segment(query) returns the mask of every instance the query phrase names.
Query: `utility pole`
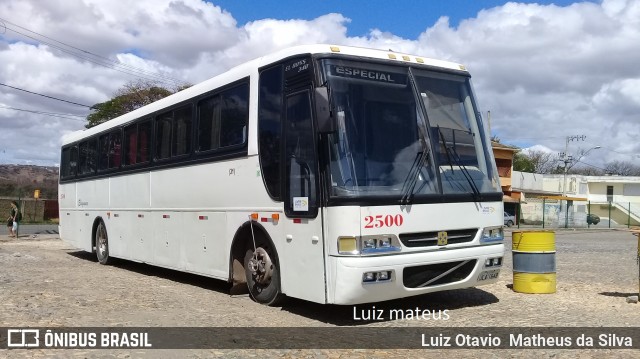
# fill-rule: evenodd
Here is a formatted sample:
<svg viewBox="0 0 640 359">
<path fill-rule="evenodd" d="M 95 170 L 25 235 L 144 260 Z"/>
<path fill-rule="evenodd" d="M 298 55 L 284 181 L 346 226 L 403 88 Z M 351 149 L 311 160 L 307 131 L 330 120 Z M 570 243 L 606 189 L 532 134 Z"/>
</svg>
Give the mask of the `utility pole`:
<svg viewBox="0 0 640 359">
<path fill-rule="evenodd" d="M 564 198 L 566 195 L 566 180 L 569 167 L 567 166 L 573 161 L 573 157 L 568 154 L 568 146 L 570 141 L 584 141 L 587 137 L 584 135 L 575 135 L 573 136 L 566 136 L 565 151 L 566 152 L 560 153 L 560 158 L 564 163 L 562 194 Z"/>
<path fill-rule="evenodd" d="M 565 148 L 565 152 L 560 154 L 560 158 L 564 163 L 563 177 L 562 192 L 561 207 L 561 211 L 560 213 L 564 212 L 565 216 L 565 228 L 568 227 L 568 201 L 563 197 L 566 197 L 567 188 L 567 175 L 570 163 L 573 162 L 573 157 L 568 154 L 568 146 L 570 141 L 584 141 L 587 137 L 584 135 L 576 135 L 572 136 L 566 136 Z M 563 200 L 565 205 L 563 207 Z"/>
</svg>

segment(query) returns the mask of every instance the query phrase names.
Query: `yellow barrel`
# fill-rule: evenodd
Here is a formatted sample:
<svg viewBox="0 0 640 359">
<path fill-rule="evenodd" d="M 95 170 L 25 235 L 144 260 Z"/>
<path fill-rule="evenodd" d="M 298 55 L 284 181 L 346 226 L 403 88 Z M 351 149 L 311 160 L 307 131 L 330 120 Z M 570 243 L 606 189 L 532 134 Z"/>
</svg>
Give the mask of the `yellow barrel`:
<svg viewBox="0 0 640 359">
<path fill-rule="evenodd" d="M 513 290 L 517 292 L 539 294 L 556 292 L 555 232 L 551 231 L 517 231 L 512 233 L 513 275 Z"/>
</svg>

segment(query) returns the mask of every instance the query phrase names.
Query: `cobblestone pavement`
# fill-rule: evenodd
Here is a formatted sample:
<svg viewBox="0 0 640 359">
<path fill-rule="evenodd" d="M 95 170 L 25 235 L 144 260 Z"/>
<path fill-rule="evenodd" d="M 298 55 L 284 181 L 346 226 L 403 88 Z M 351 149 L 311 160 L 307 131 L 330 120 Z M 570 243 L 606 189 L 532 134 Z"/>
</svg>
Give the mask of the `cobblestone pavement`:
<svg viewBox="0 0 640 359">
<path fill-rule="evenodd" d="M 230 296 L 225 282 L 121 260 L 110 266 L 99 265 L 91 254 L 75 250 L 57 238 L 55 234 L 42 234 L 12 240 L 3 234 L 0 240 L 0 327 L 102 327 L 106 326 L 143 327 L 328 327 L 341 326 L 422 327 L 581 327 L 635 327 L 640 325 L 640 304 L 626 304 L 626 297 L 638 293 L 637 238 L 625 231 L 598 230 L 556 231 L 557 253 L 557 294 L 531 295 L 517 293 L 512 290 L 511 240 L 508 236 L 504 265 L 497 283 L 476 288 L 436 293 L 381 303 L 352 306 L 321 305 L 292 299 L 284 307 L 268 307 L 256 304 L 246 295 Z M 375 357 L 392 358 L 448 356 L 471 357 L 639 357 L 639 350 L 596 350 L 588 351 L 566 350 L 432 350 L 411 350 L 79 350 L 10 350 L 0 354 L 6 357 L 106 357 L 123 358 L 134 357 L 257 357 L 362 358 Z M 448 310 L 448 319 L 363 321 L 354 319 L 354 315 L 375 305 L 379 309 L 428 309 L 433 312 Z"/>
</svg>

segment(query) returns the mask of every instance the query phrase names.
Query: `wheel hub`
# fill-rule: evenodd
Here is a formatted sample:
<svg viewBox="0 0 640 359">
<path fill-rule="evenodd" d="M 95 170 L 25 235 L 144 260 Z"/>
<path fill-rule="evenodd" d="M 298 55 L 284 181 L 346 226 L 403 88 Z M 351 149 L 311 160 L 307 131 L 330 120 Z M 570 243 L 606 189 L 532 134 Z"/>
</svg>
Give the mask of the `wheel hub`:
<svg viewBox="0 0 640 359">
<path fill-rule="evenodd" d="M 249 268 L 251 272 L 257 283 L 264 285 L 269 283 L 271 279 L 273 271 L 273 264 L 271 260 L 269 255 L 264 248 L 258 247 L 249 262 Z"/>
</svg>

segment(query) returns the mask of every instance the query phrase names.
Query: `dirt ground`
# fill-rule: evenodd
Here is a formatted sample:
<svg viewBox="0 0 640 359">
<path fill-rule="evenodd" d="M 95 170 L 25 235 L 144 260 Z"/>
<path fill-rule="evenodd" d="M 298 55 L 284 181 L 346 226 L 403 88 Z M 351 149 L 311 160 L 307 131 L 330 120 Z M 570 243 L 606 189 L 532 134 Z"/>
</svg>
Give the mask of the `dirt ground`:
<svg viewBox="0 0 640 359">
<path fill-rule="evenodd" d="M 560 231 L 556 232 L 557 254 L 557 293 L 532 295 L 513 292 L 512 287 L 511 241 L 509 235 L 503 268 L 497 283 L 476 288 L 436 293 L 386 302 L 354 306 L 321 305 L 298 300 L 290 300 L 282 307 L 268 307 L 256 304 L 246 295 L 230 296 L 226 282 L 125 261 L 118 261 L 112 266 L 99 266 L 93 255 L 73 249 L 53 234 L 23 237 L 17 240 L 2 236 L 0 243 L 0 327 L 304 327 L 334 327 L 338 326 L 381 327 L 634 327 L 640 326 L 640 304 L 627 303 L 626 297 L 638 294 L 637 238 L 625 231 L 593 230 L 589 231 Z M 322 357 L 326 358 L 377 357 L 429 357 L 454 354 L 452 350 L 282 350 L 59 350 L 3 350 L 0 356 L 15 357 L 239 357 Z M 457 357 L 639 357 L 640 350 L 454 350 Z M 359 314 L 375 306 L 387 312 L 392 309 L 411 310 L 417 308 L 434 312 L 447 311 L 447 319 L 417 320 L 383 320 L 364 321 L 357 319 Z"/>
</svg>

